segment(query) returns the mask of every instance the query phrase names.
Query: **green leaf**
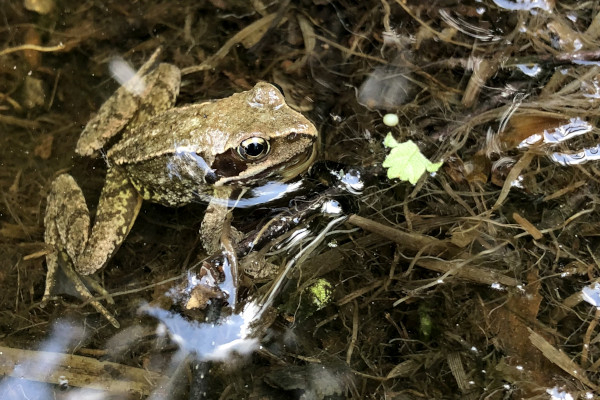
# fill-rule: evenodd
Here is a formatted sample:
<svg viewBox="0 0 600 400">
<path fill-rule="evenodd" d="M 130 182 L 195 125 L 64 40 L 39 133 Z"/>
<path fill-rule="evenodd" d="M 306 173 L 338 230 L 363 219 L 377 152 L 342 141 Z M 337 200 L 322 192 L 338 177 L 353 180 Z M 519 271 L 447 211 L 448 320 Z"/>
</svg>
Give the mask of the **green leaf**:
<svg viewBox="0 0 600 400">
<path fill-rule="evenodd" d="M 389 132 L 383 143 L 386 147 L 391 148 L 391 151 L 383 162 L 383 167 L 388 169 L 387 175 L 389 179 L 399 178 L 404 181 L 408 181 L 414 185 L 425 172 L 436 172 L 442 165 L 443 161 L 436 163 L 431 163 L 420 151 L 417 145 L 410 140 L 403 143 L 398 143 Z"/>
</svg>

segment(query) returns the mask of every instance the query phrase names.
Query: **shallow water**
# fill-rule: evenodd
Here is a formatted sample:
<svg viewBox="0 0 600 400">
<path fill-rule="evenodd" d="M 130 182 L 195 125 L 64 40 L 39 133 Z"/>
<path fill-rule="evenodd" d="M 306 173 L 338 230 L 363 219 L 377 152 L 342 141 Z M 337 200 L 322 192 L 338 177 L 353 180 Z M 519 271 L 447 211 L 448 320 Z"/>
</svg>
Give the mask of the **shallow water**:
<svg viewBox="0 0 600 400">
<path fill-rule="evenodd" d="M 373 1 L 225 2 L 215 1 L 106 3 L 11 1 L 3 8 L 0 53 L 0 181 L 2 197 L 0 204 L 0 392 L 3 399 L 47 398 L 260 399 L 413 399 L 596 398 L 598 390 L 596 283 L 598 276 L 598 98 L 600 10 L 595 2 L 527 1 Z M 88 302 L 82 301 L 63 275 L 53 300 L 41 308 L 47 256 L 54 249 L 44 243 L 44 217 L 51 181 L 67 171 L 81 187 L 93 219 L 106 171 L 105 149 L 94 157 L 78 157 L 73 149 L 85 124 L 126 77 L 109 71 L 136 71 L 160 45 L 162 61 L 175 64 L 183 71 L 178 107 L 247 90 L 262 79 L 279 85 L 289 105 L 313 121 L 320 133 L 316 166 L 298 180 L 282 183 L 275 180 L 238 189 L 227 203 L 235 206 L 232 223 L 243 235 L 244 250 L 225 240 L 225 254 L 208 258 L 199 237 L 206 197 L 178 209 L 145 202 L 129 236 L 97 279 L 115 301 L 97 299 L 120 324 L 117 329 Z M 398 142 L 413 141 L 428 160 L 444 163 L 437 172 L 423 174 L 415 185 L 387 177 L 381 165 L 389 151 L 382 142 L 389 131 Z M 398 114 L 399 124 L 390 128 L 382 122 L 386 112 Z"/>
</svg>

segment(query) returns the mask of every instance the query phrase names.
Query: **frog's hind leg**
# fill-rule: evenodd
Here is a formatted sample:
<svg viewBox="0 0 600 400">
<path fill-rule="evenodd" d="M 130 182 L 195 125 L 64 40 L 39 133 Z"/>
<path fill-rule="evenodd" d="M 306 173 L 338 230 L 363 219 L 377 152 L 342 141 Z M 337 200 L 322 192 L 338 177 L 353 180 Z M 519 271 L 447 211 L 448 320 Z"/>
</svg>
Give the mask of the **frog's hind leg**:
<svg viewBox="0 0 600 400">
<path fill-rule="evenodd" d="M 83 194 L 73 178 L 67 174 L 63 174 L 53 181 L 48 197 L 44 223 L 45 227 L 45 242 L 53 247 L 54 251 L 46 256 L 48 272 L 46 280 L 46 287 L 43 301 L 47 301 L 54 286 L 54 280 L 58 271 L 60 254 L 66 252 L 71 259 L 75 259 L 83 250 L 88 240 L 90 220 L 89 213 Z"/>
<path fill-rule="evenodd" d="M 45 219 L 45 241 L 54 247 L 55 251 L 46 256 L 48 271 L 46 282 L 46 287 L 42 304 L 48 301 L 54 287 L 59 267 L 63 270 L 83 298 L 88 301 L 116 327 L 118 322 L 90 293 L 78 274 L 89 275 L 102 268 L 117 250 L 129 232 L 139 211 L 142 199 L 122 172 L 114 167 L 107 172 L 106 182 L 102 192 L 94 225 L 90 234 L 90 221 L 89 212 L 81 189 L 70 175 L 64 173 L 54 181 L 48 198 Z M 106 296 L 106 291 L 98 290 L 102 294 Z M 96 285 L 91 285 L 96 289 L 100 288 Z"/>
<path fill-rule="evenodd" d="M 86 283 L 94 288 L 98 292 L 105 296 L 107 300 L 110 299 L 108 292 L 92 279 L 85 276 L 81 276 L 74 271 L 73 266 L 69 259 L 63 254 L 64 258 L 59 263 L 62 271 L 74 286 L 76 290 L 83 299 L 83 300 L 91 305 L 111 323 L 115 328 L 119 328 L 120 324 L 116 319 L 89 291 L 86 285 L 82 280 L 82 278 L 87 278 Z M 111 303 L 113 303 L 111 298 Z"/>
<path fill-rule="evenodd" d="M 88 241 L 88 237 L 90 221 L 88 208 L 81 190 L 72 177 L 64 173 L 53 182 L 48 198 L 45 219 L 45 242 L 53 246 L 54 251 L 46 255 L 47 271 L 45 291 L 41 304 L 42 308 L 49 300 L 56 282 L 59 267 L 63 270 L 79 294 L 99 312 L 105 316 L 113 326 L 118 327 L 119 325 L 115 318 L 93 297 L 78 275 L 74 272 L 72 262 L 84 249 Z"/>
<path fill-rule="evenodd" d="M 83 275 L 89 275 L 102 268 L 116 252 L 127 236 L 133 225 L 142 204 L 142 198 L 124 173 L 116 167 L 107 171 L 106 181 L 101 194 L 93 227 L 87 244 L 76 260 L 75 265 L 76 271 Z"/>
</svg>

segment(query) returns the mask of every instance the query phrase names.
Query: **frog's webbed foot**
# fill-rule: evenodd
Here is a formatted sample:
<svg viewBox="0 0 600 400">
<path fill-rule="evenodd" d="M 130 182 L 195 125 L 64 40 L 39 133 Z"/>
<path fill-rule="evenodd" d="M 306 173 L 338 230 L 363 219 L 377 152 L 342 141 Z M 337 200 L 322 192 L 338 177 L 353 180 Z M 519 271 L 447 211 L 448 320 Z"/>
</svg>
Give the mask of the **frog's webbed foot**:
<svg viewBox="0 0 600 400">
<path fill-rule="evenodd" d="M 89 236 L 90 219 L 88 209 L 81 189 L 70 175 L 64 173 L 53 182 L 48 198 L 45 219 L 45 241 L 54 247 L 55 251 L 46 256 L 48 271 L 45 291 L 42 304 L 47 302 L 54 288 L 59 267 L 63 270 L 79 294 L 109 320 L 114 326 L 118 326 L 118 322 L 90 293 L 78 274 L 88 275 L 102 268 L 119 247 L 127 235 L 139 211 L 142 199 L 121 171 L 114 169 L 109 169 L 98 207 L 95 223 Z M 93 282 L 88 282 L 89 286 L 106 297 L 106 292 Z"/>
<path fill-rule="evenodd" d="M 81 276 L 73 269 L 73 265 L 66 252 L 58 252 L 58 263 L 55 267 L 59 266 L 61 270 L 67 278 L 81 298 L 83 300 L 91 305 L 111 323 L 115 328 L 119 328 L 120 324 L 117 320 L 89 291 L 88 286 L 91 286 L 96 291 L 105 297 L 109 303 L 113 304 L 114 302 L 107 291 L 98 284 L 93 278 L 86 276 Z M 46 280 L 46 292 L 41 303 L 42 307 L 49 301 L 51 295 L 50 288 L 55 285 L 56 276 L 51 275 L 49 270 Z M 57 268 L 54 268 L 54 274 L 58 273 Z M 50 264 L 47 257 L 48 266 Z M 85 284 L 82 279 L 85 279 Z"/>
</svg>

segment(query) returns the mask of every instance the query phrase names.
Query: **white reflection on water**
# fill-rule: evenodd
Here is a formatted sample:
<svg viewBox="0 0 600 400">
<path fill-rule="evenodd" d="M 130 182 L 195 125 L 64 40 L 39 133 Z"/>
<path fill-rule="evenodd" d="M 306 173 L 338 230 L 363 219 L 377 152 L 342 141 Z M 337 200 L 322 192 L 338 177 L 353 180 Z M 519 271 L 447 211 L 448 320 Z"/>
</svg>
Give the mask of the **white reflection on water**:
<svg viewBox="0 0 600 400">
<path fill-rule="evenodd" d="M 542 133 L 537 133 L 527 138 L 520 143 L 516 148 L 525 148 L 537 144 L 557 144 L 589 132 L 593 129 L 593 126 L 588 122 L 578 117 L 574 118 L 571 118 L 568 123 L 557 126 L 555 129 L 550 131 L 546 130 Z"/>
<path fill-rule="evenodd" d="M 528 76 L 533 77 L 537 76 L 541 71 L 542 73 L 542 69 L 539 64 L 534 64 L 530 65 L 524 64 L 518 64 L 517 67 L 521 72 Z"/>
<path fill-rule="evenodd" d="M 146 86 L 144 80 L 141 76 L 136 75 L 136 70 L 129 65 L 129 63 L 120 57 L 114 57 L 109 63 L 109 70 L 113 78 L 122 86 L 126 86 L 130 92 L 136 95 L 141 95 L 144 91 Z"/>
<path fill-rule="evenodd" d="M 38 352 L 31 352 L 34 356 L 29 358 L 25 358 L 15 363 L 11 376 L 13 378 L 5 378 L 0 383 L 0 398 L 48 399 L 53 398 L 53 388 L 40 382 L 49 381 L 52 375 L 65 356 L 65 350 L 72 347 L 75 342 L 82 340 L 84 336 L 82 328 L 65 321 L 58 321 L 53 325 L 53 330 L 49 337 L 39 345 Z M 58 377 L 55 382 L 50 381 L 49 383 L 60 384 L 62 379 Z M 40 383 L 29 379 L 31 378 L 38 379 Z M 0 361 L 4 358 L 0 355 Z"/>
<path fill-rule="evenodd" d="M 514 11 L 523 10 L 527 10 L 542 9 L 548 11 L 552 11 L 552 6 L 549 0 L 492 0 L 498 6 L 505 9 Z"/>
<path fill-rule="evenodd" d="M 237 199 L 223 199 L 215 197 L 206 196 L 202 200 L 225 206 L 229 208 L 248 208 L 267 203 L 284 197 L 301 189 L 303 184 L 301 180 L 294 182 L 286 182 L 288 183 L 274 181 L 268 182 L 262 185 L 253 188 L 247 191 L 243 198 Z"/>
<path fill-rule="evenodd" d="M 142 312 L 159 320 L 163 326 L 158 328 L 158 332 L 167 332 L 172 340 L 178 344 L 183 353 L 192 353 L 200 360 L 223 361 L 235 354 L 244 355 L 249 354 L 257 348 L 259 344 L 258 339 L 249 336 L 252 332 L 250 324 L 258 319 L 262 313 L 261 307 L 250 301 L 239 314 L 235 314 L 221 320 L 219 324 L 210 324 L 188 320 L 178 313 L 146 305 L 141 308 Z"/>
<path fill-rule="evenodd" d="M 582 294 L 583 300 L 596 307 L 600 307 L 600 283 L 597 282 L 592 285 L 586 286 L 582 289 Z"/>
<path fill-rule="evenodd" d="M 156 330 L 157 335 L 168 336 L 180 347 L 170 360 L 170 367 L 160 372 L 163 377 L 175 376 L 191 359 L 205 361 L 231 361 L 235 355 L 248 355 L 260 347 L 260 339 L 264 333 L 260 324 L 263 313 L 270 308 L 279 293 L 288 273 L 322 243 L 328 233 L 345 220 L 347 216 L 341 216 L 329 222 L 325 228 L 287 263 L 285 270 L 276 280 L 265 297 L 247 302 L 240 312 L 223 318 L 214 324 L 190 320 L 178 313 L 150 306 L 144 306 L 140 311 L 155 318 L 160 322 Z M 66 377 L 57 375 L 70 366 L 64 364 L 69 350 L 78 342 L 82 342 L 85 336 L 83 328 L 64 321 L 57 321 L 54 326 L 53 331 L 49 338 L 41 344 L 38 352 L 30 352 L 34 356 L 16 361 L 10 377 L 0 382 L 0 398 L 52 399 L 56 388 L 41 382 L 46 382 L 56 385 L 70 385 Z M 73 388 L 63 395 L 65 399 L 97 399 L 114 398 L 115 393 L 108 392 L 101 381 L 88 381 L 84 383 L 88 388 Z M 170 381 L 161 381 L 158 385 L 148 382 L 156 389 L 149 399 L 167 398 Z M 111 379 L 122 380 L 123 386 L 129 383 L 120 376 L 114 375 Z M 0 353 L 0 363 L 8 363 Z"/>
<path fill-rule="evenodd" d="M 581 164 L 585 163 L 589 161 L 595 161 L 600 160 L 600 145 L 595 147 L 590 148 L 586 148 L 582 151 L 575 153 L 562 153 L 556 152 L 551 155 L 551 159 L 555 162 L 561 165 L 565 166 L 569 166 Z"/>
<path fill-rule="evenodd" d="M 574 398 L 569 392 L 563 391 L 559 388 L 557 387 L 553 387 L 555 388 L 548 389 L 547 388 L 546 393 L 550 395 L 550 399 L 553 400 L 574 400 Z"/>
<path fill-rule="evenodd" d="M 193 353 L 199 360 L 224 360 L 235 354 L 246 355 L 258 348 L 259 340 L 253 336 L 253 325 L 259 322 L 265 310 L 270 307 L 279 293 L 283 283 L 291 270 L 313 251 L 325 239 L 327 233 L 346 220 L 347 216 L 341 216 L 329 222 L 327 226 L 308 244 L 287 263 L 284 271 L 280 274 L 263 300 L 253 300 L 246 303 L 241 312 L 220 320 L 218 324 L 211 324 L 195 321 L 191 321 L 176 313 L 147 305 L 141 308 L 142 312 L 159 320 L 163 326 L 159 328 L 159 332 L 168 332 L 169 336 L 180 346 L 180 351 L 186 354 Z"/>
</svg>

